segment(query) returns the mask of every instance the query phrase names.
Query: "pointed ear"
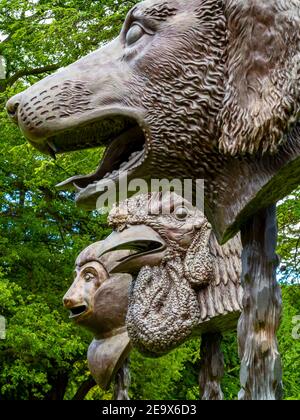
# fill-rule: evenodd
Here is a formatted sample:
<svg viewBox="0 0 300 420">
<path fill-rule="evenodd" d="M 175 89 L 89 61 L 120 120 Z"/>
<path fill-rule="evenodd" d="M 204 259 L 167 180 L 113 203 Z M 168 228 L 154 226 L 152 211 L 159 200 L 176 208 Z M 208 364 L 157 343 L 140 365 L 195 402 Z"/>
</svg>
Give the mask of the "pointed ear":
<svg viewBox="0 0 300 420">
<path fill-rule="evenodd" d="M 300 4 L 298 0 L 224 0 L 225 6 L 225 14 L 227 19 L 228 47 L 226 55 L 226 74 L 224 106 L 219 116 L 220 127 L 222 132 L 219 145 L 222 152 L 233 155 L 244 153 L 266 152 L 275 153 L 283 141 L 290 126 L 299 116 L 300 97 L 299 92 L 300 60 Z"/>
</svg>

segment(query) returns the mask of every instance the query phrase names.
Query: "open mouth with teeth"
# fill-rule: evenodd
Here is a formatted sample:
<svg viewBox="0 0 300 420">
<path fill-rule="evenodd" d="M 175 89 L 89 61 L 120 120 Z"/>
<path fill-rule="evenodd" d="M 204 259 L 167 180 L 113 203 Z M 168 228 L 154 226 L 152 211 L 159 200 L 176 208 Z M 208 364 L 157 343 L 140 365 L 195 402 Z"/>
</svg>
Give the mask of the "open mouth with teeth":
<svg viewBox="0 0 300 420">
<path fill-rule="evenodd" d="M 75 306 L 77 307 L 70 308 L 70 319 L 78 319 L 88 312 L 88 308 L 87 305 L 81 305 L 79 306 Z"/>
<path fill-rule="evenodd" d="M 146 141 L 148 130 L 144 122 L 141 117 L 131 112 L 124 114 L 121 112 L 118 114 L 106 115 L 97 121 L 74 129 L 65 131 L 55 136 L 50 137 L 46 140 L 47 144 L 48 152 L 54 156 L 58 153 L 64 153 L 102 146 L 106 147 L 103 157 L 96 171 L 88 175 L 78 176 L 74 176 L 59 184 L 58 187 L 63 189 L 70 188 L 77 190 L 77 201 L 84 207 L 88 209 L 94 209 L 99 189 L 96 188 L 98 183 L 102 180 L 107 181 L 116 181 L 125 174 L 128 175 L 144 162 L 147 152 L 147 146 Z"/>
</svg>

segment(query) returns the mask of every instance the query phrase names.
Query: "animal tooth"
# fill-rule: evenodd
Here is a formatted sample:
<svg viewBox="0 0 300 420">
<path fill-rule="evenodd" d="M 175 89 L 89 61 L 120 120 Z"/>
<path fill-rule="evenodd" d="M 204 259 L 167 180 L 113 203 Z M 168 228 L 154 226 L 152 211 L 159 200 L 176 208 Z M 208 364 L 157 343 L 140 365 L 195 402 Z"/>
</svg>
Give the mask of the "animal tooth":
<svg viewBox="0 0 300 420">
<path fill-rule="evenodd" d="M 54 142 L 48 141 L 47 144 L 49 148 L 49 152 L 51 156 L 54 160 L 56 160 L 56 156 L 57 150 L 56 146 L 52 143 Z"/>
<path fill-rule="evenodd" d="M 84 188 L 79 187 L 74 181 L 73 184 L 73 185 L 76 190 L 76 192 L 81 192 Z"/>
<path fill-rule="evenodd" d="M 57 154 L 58 150 L 56 146 L 52 141 L 48 140 L 47 145 L 48 143 L 48 145 L 52 150 L 55 154 L 56 152 Z"/>
</svg>

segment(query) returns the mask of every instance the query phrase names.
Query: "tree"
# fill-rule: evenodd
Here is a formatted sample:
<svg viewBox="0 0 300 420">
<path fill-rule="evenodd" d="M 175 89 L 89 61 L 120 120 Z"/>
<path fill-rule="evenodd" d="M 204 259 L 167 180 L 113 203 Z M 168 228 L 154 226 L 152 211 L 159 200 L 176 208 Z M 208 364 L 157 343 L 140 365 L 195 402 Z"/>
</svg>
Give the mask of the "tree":
<svg viewBox="0 0 300 420">
<path fill-rule="evenodd" d="M 0 92 L 8 88 L 21 79 L 29 83 L 44 75 L 70 63 L 94 49 L 99 45 L 110 39 L 118 33 L 123 22 L 124 16 L 128 9 L 134 5 L 137 1 L 108 0 L 104 1 L 82 0 L 37 0 L 0 0 L 0 30 L 2 40 L 0 44 L 0 53 L 6 60 L 6 78 L 0 86 Z"/>
<path fill-rule="evenodd" d="M 292 195 L 288 197 L 279 204 L 278 209 L 279 239 L 278 252 L 281 258 L 280 276 L 281 280 L 290 283 L 299 284 L 300 276 L 300 189 L 297 189 Z"/>
<path fill-rule="evenodd" d="M 7 291 L 1 296 L 0 312 L 8 321 L 7 340 L 0 342 L 0 398 L 27 399 L 41 398 L 58 399 L 84 396 L 83 389 L 88 377 L 85 354 L 91 337 L 83 331 L 77 331 L 69 321 L 61 303 L 63 295 L 71 283 L 73 266 L 76 255 L 91 242 L 102 239 L 109 232 L 103 218 L 74 208 L 74 195 L 58 192 L 54 185 L 71 174 L 91 171 L 91 165 L 97 165 L 103 151 L 99 150 L 99 157 L 93 152 L 76 153 L 74 157 L 61 157 L 54 161 L 35 152 L 22 137 L 17 128 L 8 119 L 4 110 L 0 113 L 0 187 L 0 264 L 2 276 L 0 280 L 1 291 Z M 110 37 L 112 28 L 121 23 L 126 2 L 62 1 L 19 1 L 0 1 L 0 54 L 6 61 L 6 77 L 0 81 L 0 101 L 3 105 L 8 98 L 47 73 L 73 61 Z"/>
</svg>

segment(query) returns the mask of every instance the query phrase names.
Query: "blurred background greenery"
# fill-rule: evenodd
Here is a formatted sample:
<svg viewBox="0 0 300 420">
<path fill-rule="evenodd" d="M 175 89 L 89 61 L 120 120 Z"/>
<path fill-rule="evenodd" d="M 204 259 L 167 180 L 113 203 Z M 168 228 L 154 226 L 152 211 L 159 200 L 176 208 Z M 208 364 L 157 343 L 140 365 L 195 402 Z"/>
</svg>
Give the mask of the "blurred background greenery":
<svg viewBox="0 0 300 420">
<path fill-rule="evenodd" d="M 55 161 L 41 155 L 28 145 L 15 126 L 7 118 L 4 105 L 8 98 L 53 71 L 72 62 L 106 42 L 118 34 L 127 11 L 136 1 L 104 0 L 0 0 L 0 52 L 2 67 L 0 78 L 0 313 L 7 321 L 7 335 L 5 340 L 0 340 L 0 400 L 23 399 L 110 399 L 112 394 L 95 387 L 87 369 L 86 353 L 91 337 L 88 333 L 73 326 L 69 321 L 67 312 L 62 308 L 62 297 L 72 281 L 73 265 L 77 254 L 87 245 L 106 236 L 109 232 L 105 218 L 95 214 L 84 212 L 74 206 L 73 194 L 56 191 L 55 185 L 67 177 L 80 173 L 87 173 L 97 166 L 102 150 L 80 152 L 60 157 Z M 280 232 L 278 252 L 282 258 L 279 276 L 283 291 L 284 309 L 279 339 L 283 362 L 285 399 L 300 399 L 300 341 L 292 336 L 294 316 L 300 315 L 300 259 L 299 255 L 300 189 L 277 206 Z M 161 359 L 147 359 L 133 351 L 131 358 L 132 383 L 130 394 L 133 399 L 198 399 L 199 352 L 200 341 L 195 339 Z M 236 399 L 239 388 L 239 362 L 237 354 L 236 332 L 225 336 L 223 347 L 226 365 L 226 373 L 223 384 L 226 399 Z"/>
</svg>

